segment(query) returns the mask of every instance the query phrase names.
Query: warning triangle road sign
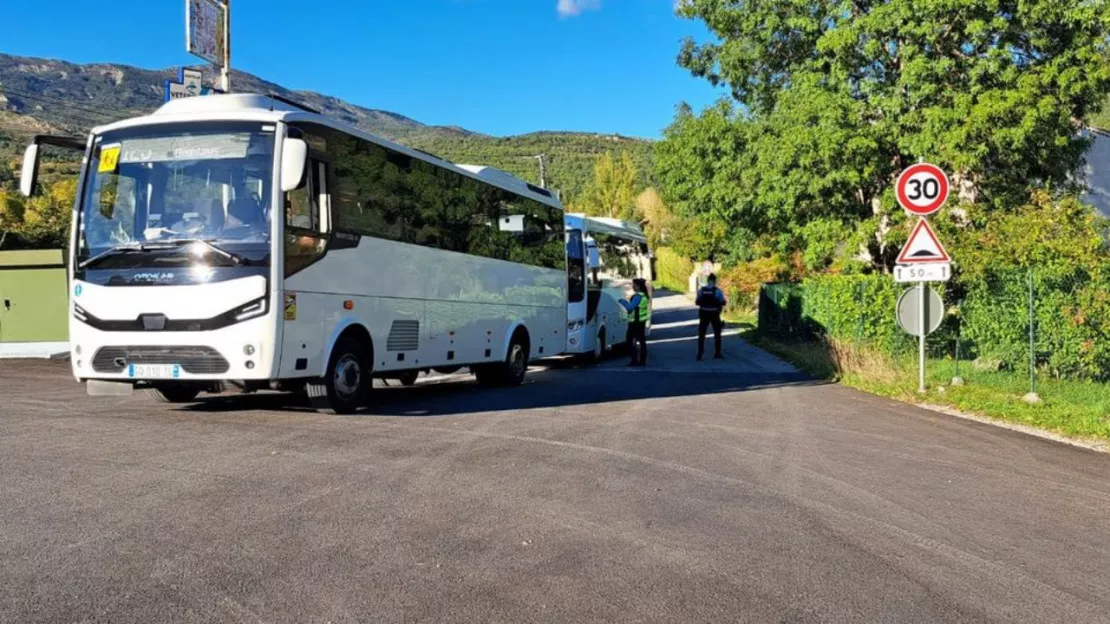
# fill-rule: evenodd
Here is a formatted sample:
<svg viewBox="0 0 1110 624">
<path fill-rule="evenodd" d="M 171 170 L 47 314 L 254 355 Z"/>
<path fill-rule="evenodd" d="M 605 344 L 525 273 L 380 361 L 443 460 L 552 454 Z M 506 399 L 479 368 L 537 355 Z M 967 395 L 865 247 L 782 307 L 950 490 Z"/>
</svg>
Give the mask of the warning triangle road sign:
<svg viewBox="0 0 1110 624">
<path fill-rule="evenodd" d="M 932 263 L 950 263 L 950 258 L 926 220 L 921 219 L 915 227 L 897 259 L 897 264 Z"/>
</svg>

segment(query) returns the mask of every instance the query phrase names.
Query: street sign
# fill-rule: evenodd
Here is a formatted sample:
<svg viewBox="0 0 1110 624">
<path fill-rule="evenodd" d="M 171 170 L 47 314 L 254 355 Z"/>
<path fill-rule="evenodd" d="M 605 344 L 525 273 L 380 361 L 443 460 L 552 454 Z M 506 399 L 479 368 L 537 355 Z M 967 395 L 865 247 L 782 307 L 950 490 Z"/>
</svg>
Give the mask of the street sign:
<svg viewBox="0 0 1110 624">
<path fill-rule="evenodd" d="M 897 259 L 897 264 L 949 263 L 951 259 L 926 220 L 922 218 L 915 227 L 906 243 L 902 249 Z"/>
<path fill-rule="evenodd" d="M 922 264 L 905 266 L 899 265 L 894 268 L 895 281 L 899 283 L 914 282 L 924 281 L 925 282 L 944 282 L 949 281 L 951 274 L 951 265 L 947 263 L 937 263 L 935 264 Z"/>
<path fill-rule="evenodd" d="M 211 88 L 202 86 L 202 73 L 197 70 L 181 68 L 179 72 L 178 81 L 164 80 L 164 101 L 182 98 L 220 93 L 221 91 Z"/>
<path fill-rule="evenodd" d="M 227 40 L 225 33 L 227 12 L 225 3 L 215 0 L 186 0 L 186 47 L 188 52 L 216 65 L 223 65 L 225 61 L 225 48 Z"/>
<path fill-rule="evenodd" d="M 900 327 L 909 334 L 918 337 L 922 337 L 922 328 L 925 335 L 931 334 L 938 329 L 943 318 L 944 308 L 943 302 L 939 294 L 931 288 L 910 287 L 905 290 L 899 298 L 897 305 L 897 316 Z M 922 292 L 925 294 L 924 307 L 922 307 Z M 921 322 L 923 316 L 926 322 Z"/>
<path fill-rule="evenodd" d="M 939 168 L 933 165 L 925 163 L 919 163 L 906 168 L 899 176 L 896 186 L 896 194 L 899 204 L 910 213 L 920 216 L 926 216 L 938 211 L 947 199 L 949 191 L 949 182 L 945 173 Z"/>
</svg>

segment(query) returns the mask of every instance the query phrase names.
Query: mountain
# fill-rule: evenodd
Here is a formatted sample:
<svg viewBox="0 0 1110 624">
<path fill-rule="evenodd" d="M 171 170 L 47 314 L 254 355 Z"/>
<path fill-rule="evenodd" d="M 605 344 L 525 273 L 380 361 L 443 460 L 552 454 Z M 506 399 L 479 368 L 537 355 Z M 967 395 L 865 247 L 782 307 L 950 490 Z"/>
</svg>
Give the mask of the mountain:
<svg viewBox="0 0 1110 624">
<path fill-rule="evenodd" d="M 361 107 L 325 94 L 290 89 L 245 72 L 232 71 L 232 84 L 235 92 L 272 93 L 310 106 L 333 118 L 378 135 L 432 153 L 453 162 L 496 166 L 537 184 L 539 177 L 537 155 L 544 154 L 548 186 L 562 191 L 564 199 L 573 200 L 591 176 L 594 159 L 606 152 L 630 151 L 640 168 L 641 183 L 646 186 L 651 168 L 652 142 L 614 135 L 548 131 L 509 137 L 493 137 L 454 126 L 430 126 L 398 113 Z M 59 60 L 0 55 L 0 149 L 10 153 L 10 146 L 20 144 L 25 136 L 35 132 L 85 133 L 91 126 L 150 112 L 163 103 L 163 80 L 177 78 L 177 69 L 152 70 L 107 63 L 77 64 Z M 207 85 L 217 79 L 210 67 L 200 67 Z"/>
</svg>

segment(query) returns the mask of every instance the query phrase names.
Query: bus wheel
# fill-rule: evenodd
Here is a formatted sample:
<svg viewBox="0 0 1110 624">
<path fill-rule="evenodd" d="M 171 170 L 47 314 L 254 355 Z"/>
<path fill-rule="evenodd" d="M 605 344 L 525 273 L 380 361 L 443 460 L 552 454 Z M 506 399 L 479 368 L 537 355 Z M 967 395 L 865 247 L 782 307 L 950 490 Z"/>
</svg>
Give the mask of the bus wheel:
<svg viewBox="0 0 1110 624">
<path fill-rule="evenodd" d="M 398 379 L 403 386 L 413 386 L 416 382 L 419 375 L 419 371 L 409 371 L 402 374 Z"/>
<path fill-rule="evenodd" d="M 368 404 L 372 381 L 369 371 L 367 350 L 360 341 L 351 336 L 342 336 L 337 342 L 330 357 L 325 376 L 306 383 L 306 392 L 313 408 L 322 413 L 335 414 L 352 414 L 360 407 Z"/>
<path fill-rule="evenodd" d="M 148 388 L 143 389 L 145 394 L 160 403 L 172 403 L 176 404 L 193 402 L 200 392 L 201 388 L 198 386 L 190 384 L 161 384 Z"/>
<path fill-rule="evenodd" d="M 477 366 L 472 369 L 479 384 L 487 386 L 515 386 L 523 383 L 529 359 L 529 346 L 526 335 L 522 332 L 517 332 L 513 337 L 510 343 L 508 353 L 504 362 Z"/>
<path fill-rule="evenodd" d="M 600 362 L 604 357 L 606 349 L 606 332 L 604 327 L 599 330 L 594 349 L 592 353 L 592 362 L 595 363 Z"/>
</svg>

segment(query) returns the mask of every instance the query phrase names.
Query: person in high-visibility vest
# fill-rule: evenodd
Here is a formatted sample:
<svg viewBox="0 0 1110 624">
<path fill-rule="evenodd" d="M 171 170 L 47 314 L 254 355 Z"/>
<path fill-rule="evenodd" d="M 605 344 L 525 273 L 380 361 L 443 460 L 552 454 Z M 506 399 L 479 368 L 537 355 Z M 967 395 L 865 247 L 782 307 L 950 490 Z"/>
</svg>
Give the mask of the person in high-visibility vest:
<svg viewBox="0 0 1110 624">
<path fill-rule="evenodd" d="M 645 366 L 647 356 L 646 333 L 646 326 L 651 314 L 651 303 L 645 280 L 641 278 L 633 279 L 633 287 L 635 292 L 630 301 L 620 301 L 628 313 L 628 348 L 631 354 L 631 361 L 629 366 Z"/>
<path fill-rule="evenodd" d="M 722 311 L 726 304 L 724 293 L 716 286 L 716 274 L 709 274 L 706 286 L 699 289 L 696 300 L 699 311 L 697 360 L 703 359 L 705 337 L 708 327 L 712 326 L 714 335 L 715 351 L 714 356 L 717 360 L 723 358 L 722 349 L 722 334 L 723 325 L 721 317 Z"/>
</svg>

